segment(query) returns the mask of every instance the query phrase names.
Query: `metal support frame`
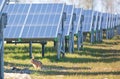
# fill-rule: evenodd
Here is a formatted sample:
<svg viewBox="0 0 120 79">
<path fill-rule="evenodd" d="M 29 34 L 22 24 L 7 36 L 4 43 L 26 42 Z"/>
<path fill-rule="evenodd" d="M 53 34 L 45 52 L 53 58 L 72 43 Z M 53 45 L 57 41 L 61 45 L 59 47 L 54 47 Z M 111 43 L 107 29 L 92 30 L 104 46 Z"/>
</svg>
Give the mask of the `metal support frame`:
<svg viewBox="0 0 120 79">
<path fill-rule="evenodd" d="M 72 53 L 74 52 L 74 22 L 76 19 L 76 15 L 77 14 L 73 13 L 72 20 L 72 26 L 71 30 L 69 34 L 69 52 Z"/>
<path fill-rule="evenodd" d="M 57 49 L 57 59 L 59 60 L 62 53 L 62 58 L 65 54 L 65 48 L 64 44 L 65 44 L 64 40 L 65 40 L 64 36 L 62 34 L 58 34 Z"/>
<path fill-rule="evenodd" d="M 99 24 L 99 16 L 98 16 L 97 20 L 97 24 L 96 27 L 97 25 L 96 31 L 96 35 L 95 33 L 96 37 L 95 41 L 98 42 L 99 42 L 100 38 L 100 33 L 99 35 L 100 32 L 98 28 Z"/>
<path fill-rule="evenodd" d="M 70 32 L 69 37 L 69 52 L 72 53 L 74 52 L 74 33 L 72 32 Z"/>
<path fill-rule="evenodd" d="M 94 31 L 91 31 L 90 36 L 90 40 L 91 38 L 90 42 L 93 43 L 94 41 Z"/>
<path fill-rule="evenodd" d="M 94 35 L 94 20 L 96 19 L 93 19 L 92 28 L 90 34 L 90 41 L 92 44 L 95 40 Z"/>
<path fill-rule="evenodd" d="M 109 29 L 106 29 L 106 39 L 109 39 Z"/>
<path fill-rule="evenodd" d="M 54 41 L 54 47 L 56 50 L 57 45 L 56 41 Z"/>
<path fill-rule="evenodd" d="M 97 29 L 95 33 L 97 34 L 95 34 L 96 36 L 96 37 L 95 41 L 98 42 L 99 42 L 99 30 Z"/>
<path fill-rule="evenodd" d="M 61 24 L 62 22 L 61 26 L 62 28 L 61 29 L 61 33 L 59 33 L 57 39 L 58 37 L 57 43 L 56 41 L 57 47 L 57 59 L 59 60 L 62 53 L 62 57 L 64 57 L 65 53 L 65 41 L 64 28 L 64 22 L 66 19 L 66 13 L 63 13 L 62 18 Z"/>
<path fill-rule="evenodd" d="M 29 55 L 31 59 L 32 57 L 32 41 L 30 41 L 29 44 Z"/>
<path fill-rule="evenodd" d="M 68 44 L 69 40 L 68 41 L 69 37 L 65 37 L 65 52 L 69 51 L 68 50 L 68 47 L 69 45 L 68 46 L 69 42 Z"/>
<path fill-rule="evenodd" d="M 84 16 L 82 15 L 81 14 L 80 27 L 80 28 L 78 32 L 77 41 L 77 47 L 78 51 L 83 48 L 83 41 L 84 39 L 83 34 L 83 30 L 82 32 L 83 27 L 82 24 L 84 20 Z"/>
<path fill-rule="evenodd" d="M 117 35 L 120 35 L 120 25 L 118 26 L 117 27 Z"/>
<path fill-rule="evenodd" d="M 102 42 L 103 36 L 103 32 L 102 28 L 99 32 L 99 36 L 100 36 L 99 42 Z"/>
<path fill-rule="evenodd" d="M 5 26 L 6 28 L 7 20 L 7 14 L 6 13 L 2 13 L 1 17 L 0 18 L 0 79 L 4 79 L 4 42 L 3 44 L 4 41 L 4 37 L 3 33 Z"/>
<path fill-rule="evenodd" d="M 45 45 L 48 43 L 46 41 L 42 41 L 41 43 L 42 47 L 42 57 L 44 57 L 45 47 Z"/>
<path fill-rule="evenodd" d="M 3 38 L 3 25 L 2 27 L 0 23 L 0 79 L 4 79 L 4 51 Z"/>
<path fill-rule="evenodd" d="M 94 31 L 94 27 L 95 15 L 93 18 L 92 26 L 90 34 L 90 41 L 91 43 L 95 42 L 95 38 L 94 34 L 95 32 Z"/>
<path fill-rule="evenodd" d="M 82 29 L 79 31 L 78 32 L 77 43 L 77 47 L 78 51 L 83 48 L 83 34 Z"/>
</svg>

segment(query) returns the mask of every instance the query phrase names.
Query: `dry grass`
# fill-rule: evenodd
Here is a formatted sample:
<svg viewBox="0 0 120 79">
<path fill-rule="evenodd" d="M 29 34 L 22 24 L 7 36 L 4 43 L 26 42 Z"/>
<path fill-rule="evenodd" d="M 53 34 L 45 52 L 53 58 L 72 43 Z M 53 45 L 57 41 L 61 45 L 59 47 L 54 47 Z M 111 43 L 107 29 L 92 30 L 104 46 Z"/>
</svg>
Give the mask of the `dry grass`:
<svg viewBox="0 0 120 79">
<path fill-rule="evenodd" d="M 94 44 L 92 45 L 89 43 L 85 43 L 83 50 L 82 50 L 78 52 L 75 45 L 75 50 L 74 54 L 66 53 L 65 58 L 61 58 L 58 62 L 58 60 L 56 60 L 56 50 L 55 52 L 51 42 L 50 42 L 47 44 L 45 52 L 45 56 L 43 59 L 41 56 L 41 46 L 38 44 L 33 45 L 33 53 L 36 59 L 42 61 L 44 65 L 44 68 L 41 70 L 35 70 L 30 63 L 29 55 L 28 50 L 28 45 L 26 44 L 20 45 L 22 44 L 17 45 L 13 45 L 7 44 L 5 46 L 5 66 L 6 72 L 9 72 L 10 67 L 15 66 L 21 68 L 23 68 L 28 67 L 31 71 L 32 73 L 30 74 L 32 78 L 33 79 L 119 79 L 120 77 L 120 39 L 115 39 L 117 38 L 110 40 L 104 40 L 103 43 Z"/>
</svg>

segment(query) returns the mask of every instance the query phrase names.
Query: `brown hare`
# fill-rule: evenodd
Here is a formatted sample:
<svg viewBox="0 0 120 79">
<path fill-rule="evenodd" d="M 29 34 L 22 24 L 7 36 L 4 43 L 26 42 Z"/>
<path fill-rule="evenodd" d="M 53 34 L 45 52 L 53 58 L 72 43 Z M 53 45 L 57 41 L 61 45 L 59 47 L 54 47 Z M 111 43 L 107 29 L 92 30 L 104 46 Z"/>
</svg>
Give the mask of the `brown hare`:
<svg viewBox="0 0 120 79">
<path fill-rule="evenodd" d="M 36 69 L 40 68 L 38 69 L 42 69 L 42 62 L 34 59 L 34 56 L 32 56 L 31 62 L 34 68 Z"/>
</svg>

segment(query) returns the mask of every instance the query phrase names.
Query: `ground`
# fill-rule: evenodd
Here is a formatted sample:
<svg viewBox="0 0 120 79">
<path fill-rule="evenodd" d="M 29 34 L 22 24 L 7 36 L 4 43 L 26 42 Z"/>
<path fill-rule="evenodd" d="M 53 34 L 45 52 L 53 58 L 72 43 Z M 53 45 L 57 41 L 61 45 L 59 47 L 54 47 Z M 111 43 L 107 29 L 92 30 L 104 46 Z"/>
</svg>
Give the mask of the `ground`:
<svg viewBox="0 0 120 79">
<path fill-rule="evenodd" d="M 42 62 L 43 64 L 44 65 L 42 70 L 35 70 L 30 62 L 29 53 L 29 48 L 28 44 L 16 44 L 18 45 L 10 44 L 5 44 L 5 52 L 4 56 L 5 66 L 5 72 L 11 72 L 10 69 L 14 66 L 22 69 L 23 68 L 29 68 L 29 69 L 31 72 L 30 77 L 31 75 L 32 79 L 74 79 L 72 78 L 77 79 L 119 79 L 120 77 L 120 37 L 118 36 L 117 36 L 110 40 L 103 40 L 103 42 L 101 43 L 97 43 L 91 44 L 87 42 L 84 42 L 84 47 L 81 51 L 77 51 L 76 44 L 75 47 L 75 52 L 72 54 L 71 55 L 68 51 L 65 55 L 65 57 L 60 59 L 61 60 L 56 60 L 56 52 L 54 49 L 53 44 L 52 42 L 48 42 L 46 46 L 45 55 L 45 56 L 43 59 L 41 56 L 41 45 L 39 44 L 34 44 L 33 47 L 33 54 L 35 58 L 36 59 Z"/>
</svg>

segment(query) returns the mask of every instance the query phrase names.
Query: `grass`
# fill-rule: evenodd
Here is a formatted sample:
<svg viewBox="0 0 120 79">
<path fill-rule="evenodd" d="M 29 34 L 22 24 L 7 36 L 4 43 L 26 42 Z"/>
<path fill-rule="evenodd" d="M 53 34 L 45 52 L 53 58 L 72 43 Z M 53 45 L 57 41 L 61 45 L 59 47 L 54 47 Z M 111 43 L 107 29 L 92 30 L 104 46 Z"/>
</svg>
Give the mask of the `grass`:
<svg viewBox="0 0 120 79">
<path fill-rule="evenodd" d="M 81 51 L 77 51 L 76 44 L 75 47 L 75 52 L 72 54 L 71 55 L 68 51 L 65 56 L 65 57 L 60 59 L 59 61 L 57 60 L 56 59 L 56 51 L 54 51 L 53 44 L 52 42 L 48 42 L 46 46 L 45 55 L 45 56 L 43 59 L 41 56 L 41 45 L 39 44 L 34 44 L 33 47 L 33 54 L 35 57 L 35 59 L 42 61 L 43 65 L 44 63 L 44 68 L 41 70 L 35 70 L 31 64 L 30 62 L 29 53 L 29 48 L 28 44 L 20 44 L 16 45 L 12 44 L 5 44 L 5 52 L 4 56 L 5 66 L 5 72 L 11 72 L 9 71 L 11 67 L 15 66 L 19 68 L 26 68 L 26 67 L 30 69 L 32 73 L 29 75 L 33 78 L 31 79 L 74 79 L 72 78 L 77 79 L 119 79 L 120 77 L 120 40 L 119 36 L 117 36 L 110 40 L 103 40 L 103 42 L 102 43 L 98 43 L 92 44 L 86 42 L 84 43 L 84 47 Z"/>
</svg>

